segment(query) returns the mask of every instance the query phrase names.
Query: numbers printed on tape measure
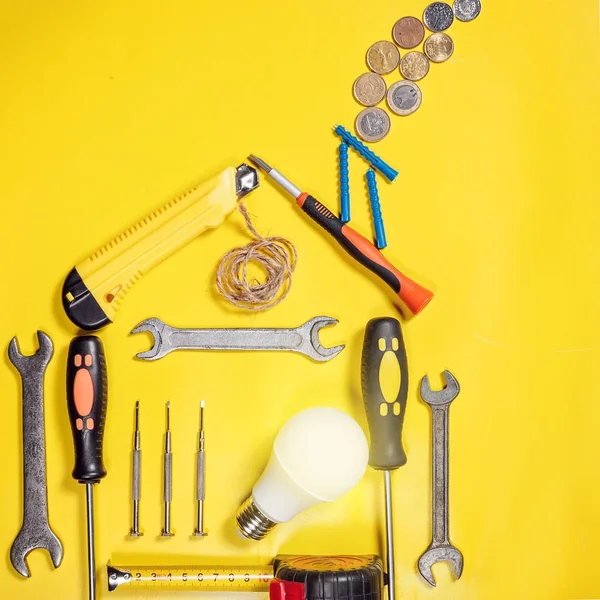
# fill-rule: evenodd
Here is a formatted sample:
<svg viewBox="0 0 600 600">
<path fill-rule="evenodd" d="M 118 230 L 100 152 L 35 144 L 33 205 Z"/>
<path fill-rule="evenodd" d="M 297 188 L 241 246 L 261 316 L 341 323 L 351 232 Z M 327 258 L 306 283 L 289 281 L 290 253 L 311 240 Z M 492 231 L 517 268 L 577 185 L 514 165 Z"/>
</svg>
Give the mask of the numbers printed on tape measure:
<svg viewBox="0 0 600 600">
<path fill-rule="evenodd" d="M 224 567 L 200 567 L 187 566 L 183 567 L 153 567 L 129 569 L 134 575 L 128 585 L 132 587 L 160 587 L 164 586 L 194 590 L 213 591 L 221 591 L 231 589 L 239 591 L 262 592 L 268 591 L 270 582 L 273 578 L 272 567 L 242 567 L 238 568 Z"/>
</svg>

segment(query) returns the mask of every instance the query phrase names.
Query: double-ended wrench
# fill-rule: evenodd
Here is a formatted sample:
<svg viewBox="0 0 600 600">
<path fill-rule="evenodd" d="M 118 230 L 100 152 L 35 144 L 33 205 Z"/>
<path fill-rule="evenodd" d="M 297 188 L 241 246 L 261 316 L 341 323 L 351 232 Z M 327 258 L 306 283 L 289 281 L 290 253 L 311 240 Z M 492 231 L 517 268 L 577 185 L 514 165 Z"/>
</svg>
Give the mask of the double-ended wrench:
<svg viewBox="0 0 600 600">
<path fill-rule="evenodd" d="M 10 550 L 10 559 L 15 570 L 25 577 L 29 577 L 30 573 L 26 560 L 29 553 L 38 548 L 45 548 L 49 553 L 55 568 L 60 565 L 63 557 L 62 544 L 50 527 L 48 519 L 44 418 L 44 378 L 46 369 L 53 355 L 53 345 L 51 340 L 43 331 L 37 331 L 39 349 L 32 355 L 22 355 L 16 337 L 11 340 L 8 349 L 9 358 L 21 376 L 22 384 L 23 434 L 23 466 L 24 472 L 23 519 L 22 526 Z"/>
<path fill-rule="evenodd" d="M 319 340 L 319 332 L 323 327 L 337 323 L 336 319 L 330 317 L 318 316 L 311 319 L 303 325 L 294 329 L 263 328 L 227 329 L 180 329 L 169 326 L 157 318 L 150 318 L 138 324 L 130 333 L 150 332 L 154 339 L 153 347 L 149 350 L 135 355 L 142 360 L 157 360 L 175 350 L 232 350 L 291 351 L 304 354 L 316 361 L 327 361 L 335 357 L 345 348 L 344 344 L 329 348 L 322 346 Z"/>
<path fill-rule="evenodd" d="M 431 389 L 428 376 L 424 376 L 421 383 L 420 391 L 421 399 L 431 407 L 433 436 L 432 445 L 433 476 L 432 505 L 432 541 L 428 548 L 419 559 L 418 566 L 419 571 L 425 580 L 432 586 L 436 585 L 431 568 L 433 564 L 443 561 L 447 561 L 452 565 L 456 578 L 460 578 L 463 570 L 463 557 L 460 551 L 451 544 L 449 538 L 449 466 L 448 462 L 449 452 L 449 413 L 450 405 L 460 392 L 460 388 L 457 379 L 448 371 L 444 370 L 445 386 L 442 390 L 436 391 Z"/>
</svg>

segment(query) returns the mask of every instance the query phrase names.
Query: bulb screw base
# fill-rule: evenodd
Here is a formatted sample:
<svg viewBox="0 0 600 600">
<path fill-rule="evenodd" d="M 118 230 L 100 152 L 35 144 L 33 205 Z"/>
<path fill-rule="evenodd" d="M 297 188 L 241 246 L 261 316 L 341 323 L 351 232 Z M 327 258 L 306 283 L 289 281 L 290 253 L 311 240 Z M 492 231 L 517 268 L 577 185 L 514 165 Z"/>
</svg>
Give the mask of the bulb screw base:
<svg viewBox="0 0 600 600">
<path fill-rule="evenodd" d="M 273 521 L 263 514 L 253 501 L 251 496 L 242 503 L 236 514 L 236 521 L 238 529 L 243 536 L 249 539 L 258 541 L 264 538 L 278 523 Z"/>
</svg>

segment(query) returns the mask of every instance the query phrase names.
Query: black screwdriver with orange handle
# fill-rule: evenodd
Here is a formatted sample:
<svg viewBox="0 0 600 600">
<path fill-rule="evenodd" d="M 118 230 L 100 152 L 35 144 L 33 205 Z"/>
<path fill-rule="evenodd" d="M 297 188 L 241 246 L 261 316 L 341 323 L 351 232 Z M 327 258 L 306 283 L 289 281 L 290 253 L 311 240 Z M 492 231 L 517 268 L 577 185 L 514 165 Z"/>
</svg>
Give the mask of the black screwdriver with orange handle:
<svg viewBox="0 0 600 600">
<path fill-rule="evenodd" d="M 256 156 L 250 155 L 249 159 L 295 199 L 300 208 L 335 239 L 342 248 L 358 262 L 374 273 L 388 285 L 389 285 L 412 313 L 416 315 L 428 304 L 433 297 L 433 293 L 409 278 L 394 267 L 372 243 L 338 218 L 325 206 L 308 193 L 302 191 L 275 169 Z"/>
<path fill-rule="evenodd" d="M 102 447 L 107 404 L 107 381 L 105 357 L 101 340 L 95 336 L 87 335 L 73 338 L 69 348 L 67 368 L 67 405 L 74 443 L 75 453 L 75 464 L 72 474 L 73 478 L 86 486 L 89 584 L 89 599 L 95 600 L 95 564 L 93 498 L 93 486 L 106 476 L 106 470 L 103 463 Z"/>
</svg>

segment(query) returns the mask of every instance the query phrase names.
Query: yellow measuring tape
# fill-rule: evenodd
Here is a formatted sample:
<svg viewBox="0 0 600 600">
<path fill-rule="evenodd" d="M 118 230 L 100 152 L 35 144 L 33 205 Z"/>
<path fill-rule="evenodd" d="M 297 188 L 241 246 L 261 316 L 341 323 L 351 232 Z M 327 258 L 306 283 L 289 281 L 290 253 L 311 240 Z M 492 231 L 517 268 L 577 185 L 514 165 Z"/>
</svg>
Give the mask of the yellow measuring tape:
<svg viewBox="0 0 600 600">
<path fill-rule="evenodd" d="M 169 566 L 134 566 L 116 567 L 107 565 L 109 591 L 113 591 L 122 586 L 131 589 L 163 588 L 164 590 L 215 591 L 257 592 L 268 592 L 270 582 L 274 578 L 273 567 L 269 565 L 261 567 L 253 566 Z"/>
</svg>

